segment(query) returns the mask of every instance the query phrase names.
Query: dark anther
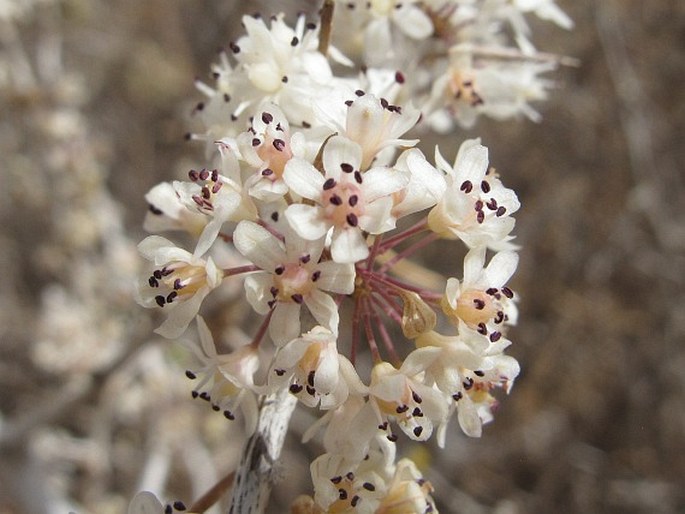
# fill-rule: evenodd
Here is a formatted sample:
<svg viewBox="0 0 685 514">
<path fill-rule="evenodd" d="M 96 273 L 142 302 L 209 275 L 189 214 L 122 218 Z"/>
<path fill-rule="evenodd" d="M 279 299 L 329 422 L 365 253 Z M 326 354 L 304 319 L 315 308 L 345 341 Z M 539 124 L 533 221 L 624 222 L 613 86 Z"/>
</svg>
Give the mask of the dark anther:
<svg viewBox="0 0 685 514">
<path fill-rule="evenodd" d="M 287 83 L 288 81 L 288 77 L 284 75 L 281 79 L 282 83 Z"/>
<path fill-rule="evenodd" d="M 316 282 L 320 277 L 321 273 L 319 270 L 316 270 L 311 276 L 311 278 L 312 282 Z"/>
<path fill-rule="evenodd" d="M 342 205 L 343 201 L 342 200 L 338 195 L 335 194 L 331 196 L 330 201 L 331 204 L 338 206 Z"/>
<path fill-rule="evenodd" d="M 396 442 L 398 440 L 398 436 L 395 434 L 388 434 L 390 435 L 386 436 L 387 439 L 392 442 Z"/>
<path fill-rule="evenodd" d="M 358 196 L 356 195 L 351 195 L 348 200 L 348 204 L 352 207 L 356 206 L 358 202 Z"/>
<path fill-rule="evenodd" d="M 412 412 L 412 416 L 417 417 L 423 417 L 424 414 L 423 413 L 419 407 L 415 407 L 413 411 Z"/>
<path fill-rule="evenodd" d="M 284 273 L 285 269 L 283 266 L 277 266 L 279 267 L 275 268 L 274 273 L 277 275 L 281 275 Z"/>
<path fill-rule="evenodd" d="M 400 84 L 402 84 L 405 82 L 405 78 L 401 71 L 397 71 L 395 74 L 395 81 Z"/>
<path fill-rule="evenodd" d="M 176 291 L 172 291 L 167 295 L 166 300 L 167 303 L 172 303 L 174 299 L 178 296 L 178 293 Z"/>
<path fill-rule="evenodd" d="M 205 391 L 204 391 L 199 394 L 199 398 L 205 401 L 208 401 L 208 403 L 211 399 L 210 395 Z"/>
<path fill-rule="evenodd" d="M 307 384 L 306 389 L 307 393 L 311 396 L 314 396 L 316 392 L 315 388 L 308 385 Z"/>
<path fill-rule="evenodd" d="M 372 483 L 368 482 L 366 482 L 363 484 L 363 488 L 369 491 L 375 491 L 375 487 Z"/>
<path fill-rule="evenodd" d="M 150 287 L 151 287 L 155 288 L 159 286 L 159 282 L 157 280 L 154 276 L 151 276 L 148 281 Z"/>
<path fill-rule="evenodd" d="M 341 170 L 346 173 L 352 173 L 353 171 L 353 167 L 351 164 L 347 163 L 341 163 L 340 166 Z"/>
<path fill-rule="evenodd" d="M 172 514 L 173 510 L 172 506 L 169 504 L 168 503 L 165 507 L 164 514 Z"/>
<path fill-rule="evenodd" d="M 498 207 L 496 212 L 496 216 L 499 217 L 503 216 L 506 212 L 506 208 L 502 206 L 501 206 L 499 207 Z"/>
<path fill-rule="evenodd" d="M 485 324 L 485 323 L 482 322 L 478 324 L 478 328 L 477 331 L 482 335 L 486 335 L 487 333 L 487 328 Z"/>
<path fill-rule="evenodd" d="M 360 500 L 360 498 L 358 495 L 354 495 L 352 499 L 351 500 L 351 505 L 352 507 L 356 507 L 356 506 Z"/>
<path fill-rule="evenodd" d="M 355 171 L 354 174 L 355 181 L 359 184 L 362 184 L 363 180 L 360 171 Z"/>
<path fill-rule="evenodd" d="M 496 288 L 488 288 L 485 292 L 487 292 L 485 293 L 492 296 L 498 292 L 498 289 Z"/>
<path fill-rule="evenodd" d="M 349 107 L 354 103 L 353 100 L 347 100 L 346 102 L 345 100 L 345 105 L 347 105 Z"/>
<path fill-rule="evenodd" d="M 186 370 L 185 373 L 186 377 L 192 380 L 196 379 L 196 374 L 189 370 Z"/>
<path fill-rule="evenodd" d="M 414 401 L 418 404 L 420 404 L 422 403 L 422 399 L 419 394 L 415 391 L 412 391 L 412 397 Z"/>
<path fill-rule="evenodd" d="M 283 376 L 285 374 L 285 370 L 283 369 L 275 369 L 274 372 L 275 372 L 277 376 Z"/>
<path fill-rule="evenodd" d="M 178 511 L 185 511 L 186 509 L 186 507 L 184 503 L 180 501 L 175 501 L 173 504 L 173 508 Z"/>
<path fill-rule="evenodd" d="M 291 299 L 296 303 L 298 304 L 302 304 L 304 300 L 302 295 L 298 293 L 291 295 Z"/>
<path fill-rule="evenodd" d="M 257 146 L 261 144 L 261 142 L 259 138 L 253 138 L 251 143 L 253 147 Z"/>
<path fill-rule="evenodd" d="M 330 479 L 330 480 L 332 483 L 337 485 L 338 484 L 342 481 L 342 476 L 336 476 Z"/>
<path fill-rule="evenodd" d="M 414 436 L 419 437 L 421 434 L 423 430 L 423 428 L 422 426 L 418 426 L 413 429 Z"/>
<path fill-rule="evenodd" d="M 358 224 L 358 220 L 357 216 L 353 213 L 349 213 L 348 215 L 347 213 L 346 219 L 347 223 L 352 227 L 356 227 Z"/>
<path fill-rule="evenodd" d="M 305 128 L 311 128 L 311 124 L 306 121 L 302 121 L 302 127 Z"/>
<path fill-rule="evenodd" d="M 217 182 L 219 175 L 218 171 L 217 169 L 213 169 L 211 172 L 211 179 L 213 182 Z"/>
<path fill-rule="evenodd" d="M 477 212 L 477 221 L 480 225 L 481 224 L 484 222 L 485 218 L 485 214 L 482 210 Z"/>
<path fill-rule="evenodd" d="M 463 396 L 464 395 L 460 392 L 458 392 L 454 394 L 453 393 L 452 397 L 455 401 L 459 401 Z"/>
<path fill-rule="evenodd" d="M 386 98 L 381 98 L 380 101 L 381 105 L 384 109 L 388 109 L 387 108 L 389 104 L 389 103 Z"/>
<path fill-rule="evenodd" d="M 362 90 L 359 89 L 355 91 L 355 95 L 359 97 L 361 97 L 365 95 L 365 92 Z"/>
<path fill-rule="evenodd" d="M 223 413 L 224 417 L 227 419 L 232 421 L 235 420 L 235 416 L 230 411 L 226 410 Z"/>
<path fill-rule="evenodd" d="M 490 184 L 486 181 L 484 179 L 481 183 L 481 191 L 482 189 L 483 193 L 487 193 L 490 192 L 491 188 Z"/>
<path fill-rule="evenodd" d="M 307 379 L 308 384 L 312 387 L 314 387 L 314 383 L 315 371 L 313 370 L 309 372 Z"/>
<path fill-rule="evenodd" d="M 346 500 L 348 496 L 348 494 L 346 490 L 344 489 L 339 489 L 339 499 L 342 500 Z"/>
<path fill-rule="evenodd" d="M 223 99 L 225 103 L 229 103 L 231 99 L 231 97 L 228 93 L 224 93 L 223 98 Z"/>
<path fill-rule="evenodd" d="M 333 178 L 329 178 L 324 182 L 323 186 L 323 190 L 329 190 L 335 187 L 336 183 L 335 179 Z"/>
<path fill-rule="evenodd" d="M 236 54 L 240 52 L 240 47 L 234 42 L 230 42 L 229 45 L 229 47 L 234 54 Z"/>
<path fill-rule="evenodd" d="M 467 180 L 463 182 L 460 187 L 460 190 L 467 194 L 471 192 L 473 188 L 473 186 L 471 182 Z"/>
<path fill-rule="evenodd" d="M 474 209 L 477 211 L 482 211 L 483 207 L 484 204 L 482 200 L 478 200 L 474 205 Z"/>
<path fill-rule="evenodd" d="M 273 117 L 271 114 L 267 112 L 263 112 L 261 118 L 263 122 L 263 123 L 268 124 L 272 122 L 273 121 Z"/>
<path fill-rule="evenodd" d="M 269 168 L 264 168 L 266 169 L 262 170 L 261 175 L 267 177 L 273 175 L 273 170 Z"/>
<path fill-rule="evenodd" d="M 165 297 L 161 295 L 157 295 L 156 297 L 155 295 L 155 300 L 158 305 L 158 306 L 162 307 L 164 306 L 166 302 Z"/>
<path fill-rule="evenodd" d="M 277 222 L 278 222 L 279 218 L 279 213 L 276 211 L 274 211 L 271 215 L 271 217 L 272 221 Z"/>
<path fill-rule="evenodd" d="M 273 286 L 270 288 L 270 292 L 272 296 L 272 297 L 276 297 L 277 293 L 278 295 L 279 290 L 277 287 Z"/>
<path fill-rule="evenodd" d="M 494 331 L 489 337 L 490 341 L 492 342 L 496 342 L 500 339 L 502 335 L 501 332 L 497 331 Z"/>
<path fill-rule="evenodd" d="M 193 390 L 191 393 L 192 398 L 196 399 L 199 395 L 198 391 Z"/>
<path fill-rule="evenodd" d="M 149 205 L 149 209 L 152 214 L 157 215 L 162 215 L 163 213 L 163 211 L 155 207 L 154 205 L 150 204 Z"/>
<path fill-rule="evenodd" d="M 294 36 L 291 41 L 291 46 L 297 46 L 298 42 L 299 44 L 299 39 L 295 36 Z"/>
<path fill-rule="evenodd" d="M 485 308 L 485 303 L 483 300 L 479 299 L 474 299 L 473 302 L 477 310 L 481 310 Z"/>
<path fill-rule="evenodd" d="M 513 292 L 509 288 L 505 286 L 501 290 L 504 295 L 508 298 L 512 299 L 514 295 Z"/>
<path fill-rule="evenodd" d="M 301 385 L 297 384 L 291 384 L 289 388 L 289 391 L 294 394 L 297 394 L 303 390 L 303 388 Z"/>
<path fill-rule="evenodd" d="M 346 477 L 349 481 L 353 481 L 355 477 L 354 473 L 350 471 L 345 475 Z"/>
<path fill-rule="evenodd" d="M 408 409 L 409 411 L 409 406 L 405 404 L 406 405 L 401 405 L 396 408 L 396 412 L 399 414 L 406 412 Z"/>
<path fill-rule="evenodd" d="M 216 412 L 218 412 L 220 409 L 221 408 L 217 405 L 212 405 L 211 408 Z"/>
<path fill-rule="evenodd" d="M 283 140 L 279 139 L 275 139 L 273 142 L 273 144 L 274 148 L 278 151 L 283 151 L 283 150 L 285 147 L 285 143 Z"/>
<path fill-rule="evenodd" d="M 464 383 L 463 381 L 463 385 L 465 390 L 469 390 L 473 387 L 474 383 L 474 379 L 472 377 L 468 377 Z"/>
</svg>

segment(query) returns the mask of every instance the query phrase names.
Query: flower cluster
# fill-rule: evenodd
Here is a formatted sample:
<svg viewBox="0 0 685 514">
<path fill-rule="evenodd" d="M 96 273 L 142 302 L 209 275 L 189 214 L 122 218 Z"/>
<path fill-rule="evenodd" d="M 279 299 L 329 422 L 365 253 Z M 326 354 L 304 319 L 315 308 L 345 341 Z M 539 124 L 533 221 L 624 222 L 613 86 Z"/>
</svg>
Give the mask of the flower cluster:
<svg viewBox="0 0 685 514">
<path fill-rule="evenodd" d="M 200 364 L 186 376 L 199 382 L 193 393 L 232 421 L 240 408 L 249 431 L 256 425 L 258 395 L 288 389 L 301 403 L 324 413 L 305 435 L 305 440 L 322 431 L 325 452 L 310 465 L 315 494 L 297 508 L 304 512 L 435 512 L 431 486 L 409 460 L 395 461 L 395 445 L 401 436 L 424 442 L 435 433 L 439 444 L 444 445 L 447 424 L 455 413 L 463 433 L 476 438 L 493 415 L 498 388 L 508 393 L 520 370 L 517 361 L 503 352 L 511 344 L 506 331 L 517 319 L 516 296 L 508 284 L 519 263 L 511 233 L 519 204 L 516 194 L 502 183 L 479 139 L 463 141 L 451 166 L 438 149 L 430 159 L 406 133 L 448 111 L 453 121 L 468 125 L 480 112 L 499 117 L 526 111 L 529 97 L 516 88 L 543 91 L 536 74 L 550 68 L 550 61 L 535 57 L 521 13 L 531 10 L 564 26 L 569 21 L 552 2 L 372 2 L 342 2 L 334 28 L 351 16 L 353 35 L 332 41 L 349 54 L 362 37 L 365 73 L 341 77 L 333 74 L 329 59 L 351 67 L 354 63 L 328 42 L 331 27 L 306 22 L 303 15 L 291 29 L 282 18 L 243 17 L 246 35 L 231 44 L 214 70 L 215 85 L 197 84 L 209 99 L 196 107 L 205 131 L 194 137 L 205 140 L 215 155 L 211 167 L 188 172 L 188 180 L 157 185 L 145 196 L 150 206 L 145 227 L 152 231 L 182 231 L 196 238 L 196 247 L 188 251 L 155 234 L 138 247 L 151 266 L 139 282 L 139 303 L 167 314 L 157 333 L 177 339 L 197 315 L 201 345 L 190 345 Z M 246 300 L 261 320 L 250 343 L 227 354 L 218 353 L 207 324 L 196 314 L 215 289 L 230 283 L 242 283 Z M 449 277 L 441 277 L 408 259 L 438 239 L 460 246 L 466 254 L 462 262 L 454 250 Z M 492 27 L 512 26 L 522 54 L 501 54 L 502 33 Z M 483 48 L 498 59 L 492 66 L 481 60 Z M 359 362 L 370 357 L 371 373 L 364 374 Z M 441 56 L 429 67 L 425 62 L 429 54 Z M 419 90 L 434 81 L 425 99 Z"/>
</svg>

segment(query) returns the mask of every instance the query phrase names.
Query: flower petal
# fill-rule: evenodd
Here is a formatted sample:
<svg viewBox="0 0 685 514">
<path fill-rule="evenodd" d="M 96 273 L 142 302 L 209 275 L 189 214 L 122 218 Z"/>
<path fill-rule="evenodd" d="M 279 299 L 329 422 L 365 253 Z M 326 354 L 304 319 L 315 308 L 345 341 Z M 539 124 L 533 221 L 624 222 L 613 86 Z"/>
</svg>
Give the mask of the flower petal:
<svg viewBox="0 0 685 514">
<path fill-rule="evenodd" d="M 255 223 L 250 221 L 241 221 L 235 229 L 233 236 L 234 245 L 239 252 L 260 268 L 270 272 L 286 261 L 286 254 L 282 243 L 266 229 Z"/>
</svg>

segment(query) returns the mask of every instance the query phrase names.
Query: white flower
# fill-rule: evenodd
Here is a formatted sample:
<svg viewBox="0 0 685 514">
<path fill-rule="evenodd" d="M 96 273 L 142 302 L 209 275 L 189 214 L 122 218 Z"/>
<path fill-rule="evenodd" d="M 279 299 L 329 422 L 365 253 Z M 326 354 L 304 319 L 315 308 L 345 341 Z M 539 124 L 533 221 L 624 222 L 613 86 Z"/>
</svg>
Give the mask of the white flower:
<svg viewBox="0 0 685 514">
<path fill-rule="evenodd" d="M 258 313 L 266 314 L 273 309 L 269 332 L 274 342 L 280 346 L 300 336 L 300 309 L 303 304 L 307 307 L 317 322 L 337 334 L 339 317 L 338 308 L 334 300 L 323 291 L 341 294 L 350 294 L 354 289 L 355 270 L 351 264 L 342 264 L 330 261 L 319 262 L 323 248 L 323 240 L 304 241 L 293 232 L 285 233 L 285 245 L 266 229 L 252 222 L 244 221 L 238 224 L 234 233 L 234 244 L 239 252 L 264 271 L 245 277 L 247 300 Z"/>
<path fill-rule="evenodd" d="M 407 215 L 424 210 L 435 205 L 443 197 L 446 187 L 444 174 L 431 165 L 420 150 L 414 148 L 401 153 L 393 169 L 406 171 L 411 175 L 407 186 L 393 195 L 395 205 L 392 210 L 393 216 L 398 219 Z"/>
<path fill-rule="evenodd" d="M 383 167 L 373 168 L 363 173 L 360 170 L 362 149 L 358 144 L 340 136 L 333 136 L 327 143 L 323 151 L 324 176 L 311 164 L 295 157 L 286 165 L 284 179 L 292 191 L 307 199 L 312 200 L 317 204 L 294 204 L 288 207 L 285 214 L 291 226 L 302 237 L 309 240 L 316 240 L 323 237 L 332 227 L 331 248 L 332 259 L 341 263 L 353 263 L 367 257 L 369 252 L 363 231 L 376 234 L 392 229 L 396 223 L 390 212 L 394 204 L 391 195 L 407 184 L 410 178 L 406 172 Z"/>
<path fill-rule="evenodd" d="M 327 328 L 317 326 L 301 337 L 291 341 L 278 350 L 273 363 L 269 381 L 270 385 L 289 385 L 289 390 L 294 394 L 307 406 L 314 407 L 318 405 L 325 410 L 336 407 L 346 400 L 351 388 L 359 394 L 366 389 L 359 378 L 353 365 L 347 358 L 339 354 L 337 348 L 337 337 Z"/>
<path fill-rule="evenodd" d="M 197 323 L 200 340 L 200 345 L 186 341 L 183 342 L 192 352 L 201 364 L 201 368 L 187 371 L 186 375 L 192 379 L 200 378 L 199 382 L 193 391 L 193 397 L 202 399 L 210 403 L 215 411 L 222 411 L 224 416 L 230 420 L 234 419 L 236 410 L 240 408 L 245 415 L 246 433 L 252 433 L 256 427 L 258 415 L 258 409 L 256 397 L 253 391 L 254 385 L 254 375 L 259 367 L 259 359 L 258 350 L 250 345 L 246 345 L 228 354 L 218 354 L 215 345 L 212 335 L 203 318 L 197 315 Z"/>
<path fill-rule="evenodd" d="M 377 417 L 371 405 L 362 395 L 369 393 L 366 387 L 363 393 L 350 395 L 344 403 L 329 411 L 312 425 L 305 433 L 303 437 L 303 442 L 309 441 L 323 425 L 327 425 L 323 439 L 324 449 L 329 453 L 344 456 L 351 461 L 362 461 L 369 452 L 370 443 L 379 432 Z"/>
<path fill-rule="evenodd" d="M 511 343 L 503 337 L 483 347 L 481 339 L 470 334 L 448 337 L 435 332 L 429 332 L 418 337 L 416 341 L 418 349 L 411 353 L 404 363 L 412 362 L 414 367 L 425 371 L 427 379 L 432 380 L 443 393 L 452 397 L 455 403 L 450 409 L 457 409 L 459 423 L 464 433 L 472 437 L 480 437 L 482 430 L 482 424 L 492 420 L 492 410 L 497 400 L 488 392 L 495 387 L 503 387 L 508 394 L 520 370 L 518 363 L 515 359 L 502 353 Z M 440 430 L 438 437 L 439 444 L 444 446 L 445 430 Z"/>
<path fill-rule="evenodd" d="M 289 124 L 282 112 L 276 105 L 268 103 L 260 107 L 253 119 L 251 128 L 238 137 L 238 145 L 243 159 L 256 171 L 248 180 L 247 184 L 250 195 L 260 200 L 268 202 L 277 200 L 287 192 L 288 188 L 282 178 L 285 165 L 294 155 L 305 158 L 306 142 L 303 134 L 298 132 L 291 134 Z"/>
<path fill-rule="evenodd" d="M 178 182 L 171 183 L 163 182 L 153 187 L 145 196 L 149 208 L 143 226 L 145 230 L 152 233 L 157 232 L 178 230 L 187 232 L 192 235 L 197 236 L 202 233 L 208 220 L 206 216 L 187 206 L 186 202 L 182 201 L 176 187 Z"/>
<path fill-rule="evenodd" d="M 160 236 L 149 236 L 138 245 L 139 252 L 154 265 L 152 274 L 143 276 L 138 283 L 136 301 L 146 308 L 160 307 L 168 313 L 167 320 L 154 331 L 167 338 L 176 338 L 184 331 L 197 313 L 204 298 L 219 285 L 223 277 L 223 271 L 217 268 L 211 257 L 205 260 L 177 247 L 174 243 Z"/>
<path fill-rule="evenodd" d="M 499 120 L 508 119 L 522 114 L 534 121 L 540 121 L 540 114 L 530 106 L 530 102 L 541 101 L 547 99 L 547 90 L 552 86 L 552 82 L 539 76 L 556 68 L 556 62 L 552 60 L 540 60 L 524 59 L 522 54 L 516 59 L 517 54 L 506 47 L 494 47 L 486 50 L 495 55 L 499 53 L 510 58 L 490 59 L 476 59 L 472 45 L 463 43 L 450 49 L 449 67 L 434 82 L 432 92 L 432 103 L 443 106 L 446 110 L 433 113 L 429 120 L 436 130 L 444 132 L 452 129 L 450 118 L 466 128 L 472 127 L 480 113 Z"/>
<path fill-rule="evenodd" d="M 234 152 L 229 145 L 219 141 L 217 147 L 220 153 L 223 174 L 219 174 L 218 170 L 190 170 L 189 175 L 191 182 L 174 183 L 182 201 L 189 207 L 194 208 L 207 217 L 207 223 L 199 237 L 194 254 L 200 256 L 207 252 L 216 239 L 224 223 L 228 221 L 237 221 L 245 219 L 256 219 L 257 209 L 252 200 L 243 189 L 240 180 L 240 171 L 238 162 Z"/>
<path fill-rule="evenodd" d="M 374 366 L 371 375 L 371 382 L 369 388 L 370 400 L 375 409 L 379 422 L 385 429 L 389 430 L 387 423 L 389 419 L 397 422 L 404 433 L 412 439 L 420 441 L 424 441 L 430 438 L 435 424 L 443 424 L 447 416 L 448 405 L 445 396 L 439 391 L 423 384 L 421 374 L 416 374 L 413 363 L 407 358 L 399 370 L 386 362 L 382 362 Z M 392 434 L 387 437 L 394 439 L 396 435 Z M 411 374 L 407 374 L 407 370 L 411 370 Z"/>
<path fill-rule="evenodd" d="M 368 462 L 362 461 L 361 466 L 339 455 L 323 454 L 311 463 L 310 470 L 315 492 L 315 502 L 327 512 L 335 513 L 352 512 L 371 514 L 375 512 L 386 489 L 385 470 L 378 466 L 374 466 L 375 461 Z"/>
<path fill-rule="evenodd" d="M 444 296 L 441 304 L 443 310 L 453 324 L 460 327 L 464 325 L 495 342 L 501 335 L 501 327 L 503 323 L 516 324 L 517 312 L 513 291 L 505 285 L 516 270 L 518 263 L 518 255 L 511 251 L 501 251 L 493 256 L 487 267 L 485 267 L 486 247 L 469 250 L 464 260 L 464 277 L 462 282 L 455 278 L 448 279 Z"/>
<path fill-rule="evenodd" d="M 431 484 L 424 479 L 415 464 L 411 460 L 404 458 L 397 463 L 395 474 L 389 484 L 387 492 L 374 514 L 431 513 L 437 513 L 434 501 L 430 495 L 433 491 Z"/>
<path fill-rule="evenodd" d="M 436 165 L 447 174 L 447 189 L 441 200 L 429 213 L 428 222 L 430 229 L 444 238 L 452 239 L 459 238 L 469 247 L 487 246 L 496 248 L 512 246 L 509 242 L 513 237 L 509 235 L 516 221 L 510 216 L 521 206 L 515 193 L 503 186 L 493 169 L 488 167 L 488 152 L 478 139 L 464 141 L 460 148 L 453 167 L 449 165 L 436 147 Z"/>
</svg>

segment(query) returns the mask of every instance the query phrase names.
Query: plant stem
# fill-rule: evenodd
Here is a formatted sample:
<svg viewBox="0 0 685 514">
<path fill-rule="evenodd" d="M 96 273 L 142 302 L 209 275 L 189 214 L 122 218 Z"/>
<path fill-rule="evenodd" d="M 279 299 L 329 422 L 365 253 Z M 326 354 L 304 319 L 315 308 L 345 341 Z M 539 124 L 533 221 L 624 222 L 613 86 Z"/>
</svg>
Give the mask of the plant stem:
<svg viewBox="0 0 685 514">
<path fill-rule="evenodd" d="M 235 476 L 235 483 L 228 514 L 262 514 L 267 505 L 273 482 L 273 474 L 275 465 L 280 456 L 290 420 L 298 400 L 286 389 L 274 393 L 262 398 L 257 426 L 253 435 L 248 440 L 243 453 L 240 464 Z"/>
</svg>

